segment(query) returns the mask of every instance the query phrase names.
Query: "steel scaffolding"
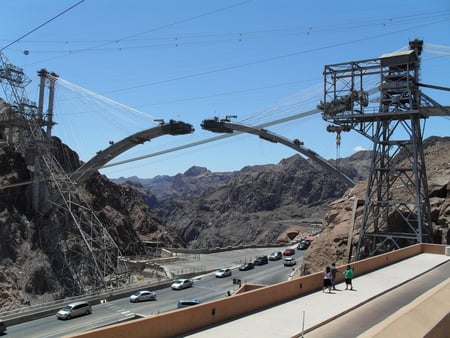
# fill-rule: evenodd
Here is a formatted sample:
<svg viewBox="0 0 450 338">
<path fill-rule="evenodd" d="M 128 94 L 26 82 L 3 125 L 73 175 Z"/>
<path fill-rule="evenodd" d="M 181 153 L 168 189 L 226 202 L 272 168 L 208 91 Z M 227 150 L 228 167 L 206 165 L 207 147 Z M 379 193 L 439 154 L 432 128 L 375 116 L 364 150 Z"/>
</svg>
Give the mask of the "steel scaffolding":
<svg viewBox="0 0 450 338">
<path fill-rule="evenodd" d="M 423 42 L 418 40 L 410 41 L 410 50 L 384 55 L 375 59 L 328 65 L 324 69 L 324 98 L 318 106 L 322 112 L 322 118 L 340 128 L 352 129 L 373 141 L 373 154 L 368 181 L 356 258 L 360 259 L 416 243 L 433 241 L 433 234 L 422 135 L 422 121 L 434 115 L 448 115 L 449 111 L 435 102 L 419 90 L 420 57 Z M 375 82 L 378 87 L 378 92 L 370 92 L 365 88 L 372 88 Z"/>
</svg>

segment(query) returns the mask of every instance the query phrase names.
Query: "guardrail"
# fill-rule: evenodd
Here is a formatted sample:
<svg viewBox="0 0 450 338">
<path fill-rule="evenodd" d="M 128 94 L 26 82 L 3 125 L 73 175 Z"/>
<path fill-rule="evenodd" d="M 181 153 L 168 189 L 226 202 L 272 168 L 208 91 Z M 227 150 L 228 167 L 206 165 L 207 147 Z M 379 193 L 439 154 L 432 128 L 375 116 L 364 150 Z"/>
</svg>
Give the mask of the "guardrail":
<svg viewBox="0 0 450 338">
<path fill-rule="evenodd" d="M 319 272 L 269 286 L 261 286 L 243 285 L 240 292 L 234 296 L 198 305 L 194 307 L 172 311 L 154 316 L 150 316 L 124 324 L 117 324 L 103 328 L 72 335 L 68 337 L 99 338 L 104 338 L 133 336 L 134 338 L 149 337 L 149 328 L 151 328 L 151 337 L 174 337 L 206 327 L 217 324 L 266 308 L 271 305 L 281 303 L 321 289 L 323 281 L 323 273 Z M 352 263 L 358 274 L 364 274 L 424 252 L 440 254 L 444 254 L 444 246 L 431 244 L 417 244 L 406 248 L 400 249 L 384 254 Z M 437 323 L 430 323 L 431 327 Z"/>
<path fill-rule="evenodd" d="M 29 306 L 2 312 L 0 312 L 0 316 L 5 323 L 9 326 L 32 320 L 41 318 L 55 314 L 60 308 L 66 304 L 81 300 L 88 300 L 92 305 L 96 305 L 106 300 L 107 301 L 125 297 L 136 291 L 146 288 L 157 290 L 170 286 L 174 279 L 181 278 L 190 278 L 203 273 L 209 273 L 217 270 L 218 266 L 201 266 L 193 268 L 181 268 L 174 271 L 167 271 L 157 263 L 166 263 L 170 261 L 183 259 L 183 257 L 168 257 L 147 259 L 143 256 L 137 256 L 135 257 L 122 257 L 128 261 L 136 260 L 135 265 L 146 268 L 148 267 L 164 275 L 164 276 L 151 283 L 138 283 L 108 290 L 100 292 L 90 293 L 82 295 Z M 285 246 L 286 244 L 270 244 L 266 245 L 230 246 L 223 248 L 203 249 L 199 250 L 195 249 L 183 249 L 175 248 L 169 249 L 165 248 L 161 250 L 173 250 L 172 255 L 183 254 L 190 254 L 194 255 L 207 254 L 241 249 Z"/>
<path fill-rule="evenodd" d="M 174 280 L 166 278 L 152 283 L 143 283 L 125 287 L 108 290 L 104 292 L 95 293 L 72 297 L 36 305 L 30 306 L 26 308 L 20 308 L 0 313 L 0 316 L 5 323 L 9 326 L 45 317 L 56 314 L 59 309 L 65 305 L 82 299 L 87 301 L 92 305 L 96 305 L 106 301 L 110 301 L 128 296 L 137 291 L 146 288 L 157 290 L 169 287 Z"/>
</svg>

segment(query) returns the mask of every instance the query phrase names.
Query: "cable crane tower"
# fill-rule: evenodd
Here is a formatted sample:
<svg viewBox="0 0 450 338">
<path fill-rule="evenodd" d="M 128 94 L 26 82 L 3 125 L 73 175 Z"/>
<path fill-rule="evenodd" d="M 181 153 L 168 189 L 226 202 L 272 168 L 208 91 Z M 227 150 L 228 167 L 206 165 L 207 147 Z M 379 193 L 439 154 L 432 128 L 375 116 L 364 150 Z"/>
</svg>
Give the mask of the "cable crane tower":
<svg viewBox="0 0 450 338">
<path fill-rule="evenodd" d="M 26 98 L 25 87 L 32 82 L 24 73 L 22 69 L 11 64 L 4 55 L 0 52 L 0 81 L 7 101 L 1 101 L 0 120 L 0 136 L 26 158 L 34 154 L 32 189 L 33 193 L 32 206 L 39 232 L 41 247 L 49 255 L 51 262 L 58 277 L 72 295 L 81 294 L 93 290 L 103 289 L 119 282 L 129 272 L 126 263 L 120 260 L 121 254 L 117 244 L 83 197 L 86 193 L 71 180 L 69 175 L 55 158 L 51 140 L 53 121 L 53 110 L 54 88 L 57 75 L 43 69 L 38 72 L 40 79 L 39 104 L 37 105 Z M 47 87 L 48 88 L 47 111 L 44 111 Z M 70 234 L 79 233 L 79 239 Z M 53 200 L 51 196 L 59 196 Z"/>
<path fill-rule="evenodd" d="M 373 154 L 365 199 L 356 257 L 360 259 L 417 243 L 434 241 L 422 136 L 423 132 L 422 122 L 432 116 L 450 115 L 448 107 L 443 107 L 419 90 L 420 58 L 423 47 L 423 40 L 409 41 L 409 50 L 383 55 L 379 58 L 324 66 L 324 97 L 318 106 L 322 113 L 322 118 L 333 125 L 332 130 L 353 129 L 373 142 Z M 377 100 L 369 99 L 370 94 L 366 88 L 373 82 L 380 84 Z"/>
</svg>

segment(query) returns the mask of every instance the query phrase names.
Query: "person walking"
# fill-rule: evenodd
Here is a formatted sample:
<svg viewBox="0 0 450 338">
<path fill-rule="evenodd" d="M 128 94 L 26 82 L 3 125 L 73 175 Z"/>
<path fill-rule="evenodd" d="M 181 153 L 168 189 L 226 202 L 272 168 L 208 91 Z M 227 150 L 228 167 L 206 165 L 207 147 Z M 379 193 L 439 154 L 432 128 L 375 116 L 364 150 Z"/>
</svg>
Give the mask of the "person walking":
<svg viewBox="0 0 450 338">
<path fill-rule="evenodd" d="M 331 278 L 332 278 L 331 274 L 331 270 L 329 266 L 327 266 L 324 273 L 323 280 L 323 292 L 325 292 L 325 289 L 328 289 L 328 293 L 331 293 Z"/>
<path fill-rule="evenodd" d="M 330 270 L 331 274 L 331 286 L 333 290 L 336 290 L 335 286 L 336 280 L 336 276 L 338 271 L 335 263 L 332 263 Z"/>
<path fill-rule="evenodd" d="M 347 267 L 345 271 L 344 272 L 344 276 L 346 287 L 346 291 L 350 286 L 350 290 L 353 290 L 352 284 L 352 280 L 354 275 L 354 272 L 353 267 L 352 269 L 350 265 L 347 265 Z"/>
</svg>

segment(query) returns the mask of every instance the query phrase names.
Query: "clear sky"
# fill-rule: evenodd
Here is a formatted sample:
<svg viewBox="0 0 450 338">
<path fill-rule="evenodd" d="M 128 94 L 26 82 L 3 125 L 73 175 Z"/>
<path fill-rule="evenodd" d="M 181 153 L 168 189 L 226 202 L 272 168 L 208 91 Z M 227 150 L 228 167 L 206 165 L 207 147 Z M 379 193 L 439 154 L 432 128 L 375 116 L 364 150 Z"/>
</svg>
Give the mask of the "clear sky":
<svg viewBox="0 0 450 338">
<path fill-rule="evenodd" d="M 233 121 L 253 126 L 315 109 L 323 95 L 323 73 L 324 65 L 375 58 L 407 47 L 409 40 L 424 39 L 425 48 L 422 58 L 421 82 L 450 88 L 450 2 L 446 0 L 378 1 L 212 0 L 84 0 L 3 0 L 0 36 L 0 49 L 9 62 L 23 69 L 33 82 L 27 87 L 27 97 L 34 101 L 38 100 L 38 70 L 44 68 L 59 75 L 55 100 L 55 127 L 52 133 L 78 153 L 83 161 L 87 161 L 98 151 L 107 147 L 109 141 L 117 141 L 133 133 L 155 126 L 154 119 L 179 120 L 192 124 L 196 130 L 193 134 L 181 136 L 163 136 L 133 148 L 110 163 L 140 158 L 131 162 L 102 169 L 102 173 L 112 178 L 135 176 L 143 178 L 181 173 L 194 165 L 206 167 L 213 171 L 234 171 L 248 165 L 275 163 L 295 153 L 292 149 L 265 141 L 253 135 L 243 134 L 177 151 L 164 151 L 221 135 L 203 130 L 200 126 L 202 119 L 237 115 Z M 266 128 L 287 138 L 297 138 L 326 159 L 337 158 L 335 135 L 326 131 L 327 124 L 318 114 Z M 371 149 L 372 143 L 355 132 L 343 133 L 340 151 L 341 157 L 349 156 L 358 149 Z M 425 135 L 450 136 L 450 122 L 449 118 L 437 117 L 427 120 Z M 450 92 L 424 88 L 425 93 L 443 105 L 450 105 Z"/>
</svg>

